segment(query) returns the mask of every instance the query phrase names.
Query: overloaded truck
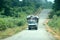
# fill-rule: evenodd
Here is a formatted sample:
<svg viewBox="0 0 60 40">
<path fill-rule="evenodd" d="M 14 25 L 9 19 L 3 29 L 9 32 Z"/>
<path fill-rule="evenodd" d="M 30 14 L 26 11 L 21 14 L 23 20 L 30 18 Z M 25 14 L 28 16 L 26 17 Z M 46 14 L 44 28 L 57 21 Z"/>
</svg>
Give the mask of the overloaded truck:
<svg viewBox="0 0 60 40">
<path fill-rule="evenodd" d="M 33 15 L 32 20 L 35 20 L 38 24 L 39 18 L 38 16 L 34 16 Z"/>
<path fill-rule="evenodd" d="M 29 30 L 34 29 L 36 29 L 37 31 L 38 25 L 38 20 L 39 20 L 38 16 L 30 15 L 28 16 L 27 16 L 28 28 Z"/>
</svg>

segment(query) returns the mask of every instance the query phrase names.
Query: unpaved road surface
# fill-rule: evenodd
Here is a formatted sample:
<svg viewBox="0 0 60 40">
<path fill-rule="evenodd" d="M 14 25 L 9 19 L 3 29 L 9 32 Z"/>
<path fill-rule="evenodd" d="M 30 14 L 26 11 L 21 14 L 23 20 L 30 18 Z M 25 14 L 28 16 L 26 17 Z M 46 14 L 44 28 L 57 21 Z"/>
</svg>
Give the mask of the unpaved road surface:
<svg viewBox="0 0 60 40">
<path fill-rule="evenodd" d="M 51 33 L 50 35 L 50 33 L 46 31 L 46 27 L 47 26 L 43 25 L 48 16 L 48 15 L 50 11 L 50 9 L 46 9 L 42 10 L 42 11 L 39 15 L 39 19 L 38 30 L 28 30 L 28 29 L 21 31 L 23 32 L 17 33 L 17 34 L 12 36 L 5 39 L 2 40 L 55 40 L 55 39 L 52 35 Z"/>
</svg>

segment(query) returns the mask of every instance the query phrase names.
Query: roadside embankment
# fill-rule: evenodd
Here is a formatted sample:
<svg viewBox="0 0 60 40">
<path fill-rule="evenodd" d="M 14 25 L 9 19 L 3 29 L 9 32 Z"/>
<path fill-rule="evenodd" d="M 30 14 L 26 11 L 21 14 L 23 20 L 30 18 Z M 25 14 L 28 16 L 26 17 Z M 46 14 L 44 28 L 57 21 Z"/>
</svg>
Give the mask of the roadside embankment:
<svg viewBox="0 0 60 40">
<path fill-rule="evenodd" d="M 52 33 L 52 36 L 53 34 L 56 39 L 57 37 L 57 40 L 60 40 L 60 34 L 53 29 L 52 27 L 48 26 L 48 23 L 50 19 L 48 19 L 45 21 L 45 25 L 48 32 Z"/>
</svg>

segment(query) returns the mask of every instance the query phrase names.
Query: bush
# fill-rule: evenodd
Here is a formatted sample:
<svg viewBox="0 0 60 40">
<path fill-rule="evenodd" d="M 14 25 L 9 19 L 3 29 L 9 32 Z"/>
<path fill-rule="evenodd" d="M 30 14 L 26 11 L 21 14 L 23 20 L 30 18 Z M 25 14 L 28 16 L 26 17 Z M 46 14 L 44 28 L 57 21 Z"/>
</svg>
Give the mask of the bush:
<svg viewBox="0 0 60 40">
<path fill-rule="evenodd" d="M 4 19 L 0 18 L 0 31 L 7 29 L 6 28 L 6 21 L 5 23 Z"/>
<path fill-rule="evenodd" d="M 49 18 L 53 18 L 54 17 L 52 16 L 56 14 L 55 11 L 51 11 L 49 17 Z"/>
<path fill-rule="evenodd" d="M 49 18 L 53 18 L 54 15 L 60 16 L 60 11 L 55 11 L 57 12 L 53 11 L 51 12 L 50 13 Z"/>
<path fill-rule="evenodd" d="M 23 21 L 21 21 L 17 23 L 17 26 L 22 26 L 23 25 Z"/>
<path fill-rule="evenodd" d="M 20 27 L 20 26 L 24 25 L 25 21 L 25 19 L 16 18 L 12 18 L 11 17 L 7 18 L 0 18 L 0 31 L 2 31 L 8 28 Z"/>
<path fill-rule="evenodd" d="M 48 25 L 56 29 L 60 29 L 60 17 L 54 16 L 53 19 L 51 19 L 48 23 Z"/>
<path fill-rule="evenodd" d="M 60 16 L 60 11 L 57 11 L 56 14 L 58 16 Z"/>
</svg>

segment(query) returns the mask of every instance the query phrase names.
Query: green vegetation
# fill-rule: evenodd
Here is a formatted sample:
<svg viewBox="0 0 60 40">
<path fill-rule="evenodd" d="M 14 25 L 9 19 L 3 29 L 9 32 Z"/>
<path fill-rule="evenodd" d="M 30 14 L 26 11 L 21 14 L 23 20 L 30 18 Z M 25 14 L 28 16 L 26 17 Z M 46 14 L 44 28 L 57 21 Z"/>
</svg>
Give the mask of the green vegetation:
<svg viewBox="0 0 60 40">
<path fill-rule="evenodd" d="M 21 31 L 21 30 L 25 29 L 27 25 L 27 23 L 26 23 L 26 16 L 30 14 L 33 14 L 40 7 L 40 3 L 38 3 L 38 1 L 34 0 L 32 1 L 32 0 L 23 0 L 23 1 L 19 1 L 19 0 L 0 0 L 0 38 L 4 38 L 12 35 L 14 34 Z M 39 1 L 40 2 L 40 1 Z"/>
<path fill-rule="evenodd" d="M 22 13 L 21 16 L 23 17 L 19 18 L 13 17 L 8 17 L 0 18 L 0 38 L 4 38 L 14 35 L 12 34 L 16 34 L 16 33 L 21 31 L 25 29 L 27 27 L 26 20 L 26 15 L 25 17 Z"/>
<path fill-rule="evenodd" d="M 55 32 L 59 32 L 60 28 L 60 17 L 57 17 L 55 14 L 52 19 L 48 22 L 48 25 L 52 27 Z"/>
<path fill-rule="evenodd" d="M 60 15 L 60 11 L 54 11 L 53 9 L 50 13 L 49 18 L 53 18 L 53 17 L 55 14 L 58 18 Z"/>
<path fill-rule="evenodd" d="M 18 27 L 17 26 L 13 28 L 9 28 L 4 31 L 0 31 L 0 39 L 2 39 L 13 35 L 25 29 L 26 27 L 26 25 Z"/>
<path fill-rule="evenodd" d="M 53 6 L 53 8 L 55 11 L 59 11 L 60 9 L 60 0 L 55 0 L 55 2 Z"/>
<path fill-rule="evenodd" d="M 48 23 L 49 27 L 50 25 L 54 31 L 60 35 L 60 5 L 59 7 L 60 3 L 60 0 L 55 0 L 54 6 L 53 7 L 53 11 L 50 13 L 49 18 L 51 19 Z"/>
<path fill-rule="evenodd" d="M 8 28 L 13 28 L 17 26 L 18 27 L 24 25 L 24 23 L 26 23 L 24 20 L 26 19 L 21 19 L 20 21 L 20 18 L 13 18 L 9 17 L 11 18 L 0 18 L 0 31 L 6 30 Z"/>
</svg>

